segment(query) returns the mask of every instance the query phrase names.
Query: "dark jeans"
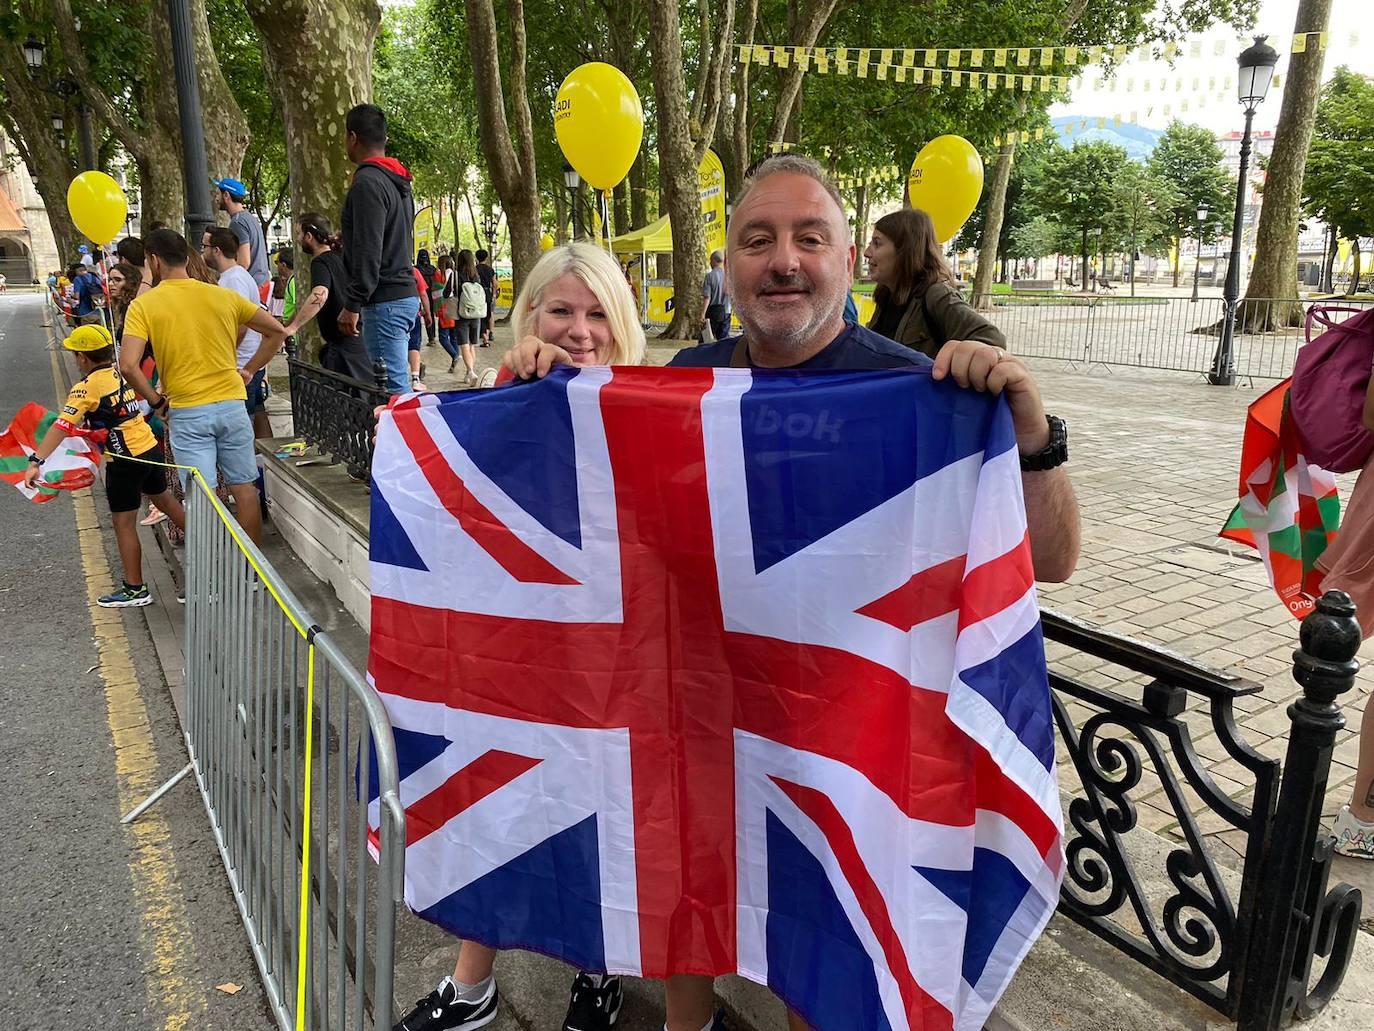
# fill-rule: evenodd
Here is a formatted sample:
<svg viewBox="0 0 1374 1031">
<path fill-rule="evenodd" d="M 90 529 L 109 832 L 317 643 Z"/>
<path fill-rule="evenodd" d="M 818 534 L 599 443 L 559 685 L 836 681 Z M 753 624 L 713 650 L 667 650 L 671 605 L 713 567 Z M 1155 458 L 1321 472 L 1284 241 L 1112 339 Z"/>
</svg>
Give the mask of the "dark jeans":
<svg viewBox="0 0 1374 1031">
<path fill-rule="evenodd" d="M 712 305 L 707 307 L 706 316 L 711 328 L 715 340 L 724 340 L 729 335 L 730 323 L 730 309 L 723 305 Z"/>
<path fill-rule="evenodd" d="M 438 340 L 440 345 L 452 360 L 458 358 L 457 327 L 445 328 L 441 326 L 438 331 Z"/>
</svg>

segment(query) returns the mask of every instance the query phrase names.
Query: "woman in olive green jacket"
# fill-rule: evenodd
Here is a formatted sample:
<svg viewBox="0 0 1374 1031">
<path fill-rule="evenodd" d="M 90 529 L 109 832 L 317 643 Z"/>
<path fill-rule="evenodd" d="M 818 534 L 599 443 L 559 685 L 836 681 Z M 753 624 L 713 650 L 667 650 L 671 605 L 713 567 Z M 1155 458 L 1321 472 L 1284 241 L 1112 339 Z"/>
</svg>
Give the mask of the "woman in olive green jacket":
<svg viewBox="0 0 1374 1031">
<path fill-rule="evenodd" d="M 874 296 L 876 308 L 868 329 L 934 358 L 942 345 L 951 340 L 974 340 L 1005 348 L 1005 335 L 963 300 L 942 251 L 930 216 L 920 209 L 905 208 L 884 216 L 876 222 L 871 241 L 864 254 L 876 285 Z"/>
</svg>

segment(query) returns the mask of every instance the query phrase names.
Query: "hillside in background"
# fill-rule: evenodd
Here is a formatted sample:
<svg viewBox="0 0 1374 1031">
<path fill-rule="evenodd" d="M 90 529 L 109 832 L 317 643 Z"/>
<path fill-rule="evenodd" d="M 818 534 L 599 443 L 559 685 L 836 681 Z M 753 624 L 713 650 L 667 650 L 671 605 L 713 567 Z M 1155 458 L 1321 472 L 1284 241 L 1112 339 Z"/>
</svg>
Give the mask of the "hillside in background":
<svg viewBox="0 0 1374 1031">
<path fill-rule="evenodd" d="M 1123 147 L 1132 159 L 1143 161 L 1149 157 L 1164 131 L 1151 129 L 1133 124 L 1114 125 L 1109 119 L 1105 128 L 1097 128 L 1095 117 L 1087 118 L 1088 128 L 1080 130 L 1079 125 L 1083 120 L 1083 116 L 1069 115 L 1051 119 L 1052 124 L 1060 133 L 1060 143 L 1069 148 L 1077 140 L 1088 141 L 1101 140 Z"/>
</svg>

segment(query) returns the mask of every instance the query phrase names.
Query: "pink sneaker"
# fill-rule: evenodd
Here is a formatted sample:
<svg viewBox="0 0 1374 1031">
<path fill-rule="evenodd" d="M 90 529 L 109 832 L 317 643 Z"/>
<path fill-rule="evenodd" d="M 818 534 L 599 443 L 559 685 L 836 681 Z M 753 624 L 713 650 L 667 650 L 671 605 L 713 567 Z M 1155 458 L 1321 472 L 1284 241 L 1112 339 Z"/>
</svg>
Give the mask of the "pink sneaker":
<svg viewBox="0 0 1374 1031">
<path fill-rule="evenodd" d="M 148 514 L 139 522 L 144 526 L 154 526 L 168 519 L 167 515 L 158 509 L 157 506 L 150 504 Z"/>
</svg>

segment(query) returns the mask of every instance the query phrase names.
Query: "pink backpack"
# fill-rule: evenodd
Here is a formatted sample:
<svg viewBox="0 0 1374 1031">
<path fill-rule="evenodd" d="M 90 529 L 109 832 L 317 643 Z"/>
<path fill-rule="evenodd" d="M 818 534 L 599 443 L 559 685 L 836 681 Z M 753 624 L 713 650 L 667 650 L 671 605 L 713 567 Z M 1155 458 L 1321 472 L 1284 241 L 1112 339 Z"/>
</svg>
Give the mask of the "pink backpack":
<svg viewBox="0 0 1374 1031">
<path fill-rule="evenodd" d="M 1333 473 L 1359 471 L 1374 450 L 1374 435 L 1363 426 L 1362 415 L 1374 360 L 1374 309 L 1313 305 L 1308 312 L 1306 326 L 1307 343 L 1298 351 L 1288 400 L 1307 460 Z M 1338 324 L 1331 317 L 1339 312 L 1354 313 L 1352 317 Z M 1327 327 L 1314 339 L 1312 334 L 1314 321 Z"/>
</svg>

